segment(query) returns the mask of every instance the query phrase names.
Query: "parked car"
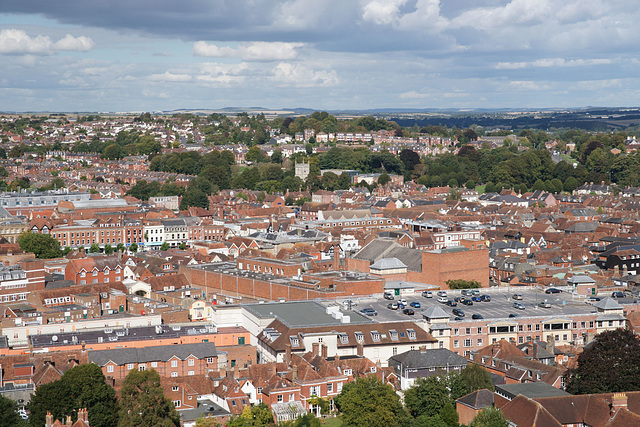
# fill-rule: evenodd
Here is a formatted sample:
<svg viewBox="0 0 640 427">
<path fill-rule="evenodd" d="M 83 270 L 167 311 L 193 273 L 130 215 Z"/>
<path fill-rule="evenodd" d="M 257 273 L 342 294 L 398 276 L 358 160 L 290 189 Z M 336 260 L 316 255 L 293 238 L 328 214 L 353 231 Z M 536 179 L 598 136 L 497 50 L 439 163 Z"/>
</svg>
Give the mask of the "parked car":
<svg viewBox="0 0 640 427">
<path fill-rule="evenodd" d="M 514 302 L 513 305 L 514 308 L 518 309 L 523 310 L 525 309 L 525 305 L 519 302 Z"/>
<path fill-rule="evenodd" d="M 397 310 L 399 307 L 397 303 L 396 302 L 392 302 L 392 303 L 387 304 L 387 308 L 394 310 Z"/>
<path fill-rule="evenodd" d="M 422 294 L 423 297 L 428 298 L 432 298 L 433 296 L 433 292 L 431 291 L 423 291 Z"/>
<path fill-rule="evenodd" d="M 472 295 L 479 295 L 480 293 L 481 292 L 477 289 L 472 289 L 471 291 Z"/>
<path fill-rule="evenodd" d="M 454 301 L 459 302 L 459 303 L 463 301 L 466 298 L 462 296 L 456 296 L 454 299 Z"/>
<path fill-rule="evenodd" d="M 453 307 L 457 306 L 457 302 L 454 300 L 448 300 L 446 304 L 449 306 Z"/>
<path fill-rule="evenodd" d="M 482 301 L 482 297 L 477 295 L 473 295 L 475 296 L 472 296 L 471 300 L 474 302 L 480 302 Z"/>
<path fill-rule="evenodd" d="M 624 298 L 625 296 L 626 295 L 622 292 L 618 291 L 613 291 L 611 297 L 614 298 Z"/>
<path fill-rule="evenodd" d="M 492 296 L 484 294 L 486 295 L 482 295 L 482 301 L 486 302 L 490 302 L 491 301 L 491 297 Z"/>
<path fill-rule="evenodd" d="M 441 297 L 445 297 L 447 296 L 447 292 L 445 291 L 438 291 L 437 294 L 437 296 Z"/>
<path fill-rule="evenodd" d="M 511 297 L 515 300 L 523 300 L 523 298 L 522 294 L 515 294 Z"/>
<path fill-rule="evenodd" d="M 377 316 L 377 314 L 378 314 L 376 310 L 372 308 L 364 308 L 360 310 L 360 313 L 364 314 L 368 316 Z"/>
<path fill-rule="evenodd" d="M 343 300 L 343 304 L 346 310 L 347 309 L 352 309 L 352 308 L 357 306 L 357 305 L 356 301 L 352 300 L 345 300 L 344 302 Z"/>
<path fill-rule="evenodd" d="M 462 304 L 469 306 L 472 306 L 473 305 L 473 301 L 470 299 L 466 299 L 462 301 Z"/>
<path fill-rule="evenodd" d="M 457 316 L 453 319 L 456 321 L 461 321 L 466 320 L 463 317 Z"/>
<path fill-rule="evenodd" d="M 405 306 L 409 304 L 408 303 L 406 299 L 402 298 L 397 301 Z"/>
<path fill-rule="evenodd" d="M 477 314 L 474 314 L 472 315 L 472 319 L 483 319 L 485 318 L 481 315 L 476 313 Z"/>
<path fill-rule="evenodd" d="M 515 313 L 510 313 L 508 317 L 511 318 L 515 318 L 519 317 L 519 315 Z"/>
<path fill-rule="evenodd" d="M 404 309 L 406 306 L 406 304 L 404 304 L 401 302 L 397 302 L 399 310 L 400 309 Z"/>
<path fill-rule="evenodd" d="M 439 296 L 437 300 L 439 303 L 443 303 L 445 304 L 449 301 L 446 297 L 440 296 Z"/>
<path fill-rule="evenodd" d="M 591 296 L 586 299 L 586 301 L 587 303 L 592 304 L 600 301 L 602 299 L 600 298 L 595 296 Z"/>
<path fill-rule="evenodd" d="M 421 306 L 420 302 L 414 301 L 412 301 L 409 305 L 414 308 L 421 308 Z"/>
<path fill-rule="evenodd" d="M 413 309 L 409 308 L 405 308 L 403 311 L 404 314 L 407 315 L 414 315 L 415 313 Z"/>
<path fill-rule="evenodd" d="M 472 291 L 469 289 L 464 289 L 461 291 L 461 295 L 466 296 L 470 296 L 472 295 Z"/>
<path fill-rule="evenodd" d="M 551 304 L 550 303 L 546 301 L 541 301 L 543 302 L 538 303 L 538 306 L 542 308 L 551 308 Z"/>
<path fill-rule="evenodd" d="M 457 309 L 453 309 L 452 312 L 453 314 L 459 317 L 464 317 L 465 315 L 464 311 L 460 309 L 456 308 Z"/>
<path fill-rule="evenodd" d="M 547 294 L 551 294 L 560 293 L 562 292 L 562 290 L 555 288 L 549 288 L 545 290 L 546 295 Z"/>
<path fill-rule="evenodd" d="M 387 292 L 386 291 L 383 295 L 384 299 L 391 300 L 395 299 L 394 298 L 394 297 L 393 293 Z"/>
</svg>

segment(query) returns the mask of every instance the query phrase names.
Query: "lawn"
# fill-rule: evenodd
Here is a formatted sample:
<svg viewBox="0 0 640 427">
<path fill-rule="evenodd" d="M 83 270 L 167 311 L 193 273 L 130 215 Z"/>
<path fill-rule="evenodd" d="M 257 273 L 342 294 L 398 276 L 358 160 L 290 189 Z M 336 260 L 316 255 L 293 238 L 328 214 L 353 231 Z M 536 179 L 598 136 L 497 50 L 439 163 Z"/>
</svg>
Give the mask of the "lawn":
<svg viewBox="0 0 640 427">
<path fill-rule="evenodd" d="M 483 194 L 485 191 L 486 184 L 482 184 L 484 185 L 479 185 L 475 187 L 475 190 L 478 191 L 478 194 Z"/>
<path fill-rule="evenodd" d="M 335 417 L 333 418 L 327 418 L 322 420 L 321 422 L 323 426 L 330 427 L 342 427 L 343 423 L 340 417 Z"/>
</svg>

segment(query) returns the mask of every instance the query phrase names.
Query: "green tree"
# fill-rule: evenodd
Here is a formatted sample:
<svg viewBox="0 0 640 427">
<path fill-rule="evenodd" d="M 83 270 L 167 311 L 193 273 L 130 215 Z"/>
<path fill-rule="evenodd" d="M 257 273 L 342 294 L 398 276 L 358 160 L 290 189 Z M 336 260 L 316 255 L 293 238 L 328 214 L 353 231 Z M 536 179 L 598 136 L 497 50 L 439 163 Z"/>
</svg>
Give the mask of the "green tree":
<svg viewBox="0 0 640 427">
<path fill-rule="evenodd" d="M 405 405 L 412 416 L 416 418 L 423 415 L 428 416 L 432 416 L 439 415 L 444 406 L 451 401 L 445 382 L 439 376 L 419 377 L 414 383 L 412 387 L 405 391 Z"/>
<path fill-rule="evenodd" d="M 101 368 L 95 364 L 91 363 L 77 366 L 70 369 L 58 380 L 39 387 L 27 406 L 31 413 L 29 422 L 34 426 L 44 426 L 47 411 L 51 412 L 55 419 L 63 419 L 70 415 L 75 422 L 78 409 L 87 407 L 90 425 L 98 427 L 115 427 L 118 422 L 118 408 L 115 390 L 107 384 Z"/>
<path fill-rule="evenodd" d="M 267 157 L 265 153 L 257 146 L 252 146 L 248 151 L 245 156 L 245 160 L 249 162 L 259 163 L 267 161 Z"/>
<path fill-rule="evenodd" d="M 104 248 L 104 253 L 108 255 L 109 255 L 113 254 L 114 250 L 112 246 L 110 244 L 106 244 Z"/>
<path fill-rule="evenodd" d="M 450 427 L 442 418 L 440 415 L 431 416 L 421 415 L 413 420 L 409 425 L 412 427 Z"/>
<path fill-rule="evenodd" d="M 577 179 L 572 176 L 569 176 L 565 181 L 563 187 L 564 191 L 570 192 L 570 193 L 574 191 L 579 185 Z"/>
<path fill-rule="evenodd" d="M 416 165 L 420 163 L 420 156 L 414 151 L 410 149 L 404 149 L 400 152 L 399 157 L 400 161 L 403 163 L 406 171 L 413 171 Z"/>
<path fill-rule="evenodd" d="M 469 289 L 480 288 L 481 286 L 479 282 L 475 280 L 470 281 L 462 279 L 451 279 L 446 281 L 446 283 L 449 287 L 449 288 L 454 290 L 457 289 Z"/>
<path fill-rule="evenodd" d="M 168 242 L 163 242 L 161 246 L 160 245 L 160 249 L 161 251 L 165 251 L 169 250 L 170 246 Z"/>
<path fill-rule="evenodd" d="M 196 419 L 195 427 L 222 427 L 222 424 L 219 423 L 215 417 L 206 417 L 203 413 L 201 416 Z"/>
<path fill-rule="evenodd" d="M 448 427 L 459 427 L 459 417 L 457 412 L 452 402 L 447 402 L 441 410 L 439 415 Z"/>
<path fill-rule="evenodd" d="M 494 387 L 489 372 L 481 366 L 473 363 L 469 363 L 457 374 L 451 378 L 451 397 L 454 400 L 480 389 L 486 389 L 494 392 Z"/>
<path fill-rule="evenodd" d="M 140 427 L 153 427 L 157 426 L 164 427 L 180 426 L 180 418 L 172 402 L 164 396 L 159 374 L 153 369 L 143 371 L 131 370 L 124 380 L 120 393 L 120 402 L 121 406 L 118 426 L 123 427 L 135 426 Z"/>
<path fill-rule="evenodd" d="M 24 422 L 17 412 L 18 406 L 16 402 L 0 394 L 0 427 L 9 427 L 20 426 L 25 424 Z"/>
<path fill-rule="evenodd" d="M 408 417 L 400 401 L 398 396 L 390 386 L 383 383 L 375 377 L 360 377 L 355 381 L 345 385 L 342 392 L 336 399 L 336 403 L 342 414 L 343 425 L 347 427 L 387 427 L 404 426 L 408 424 Z"/>
<path fill-rule="evenodd" d="M 92 253 L 98 253 L 101 251 L 100 248 L 99 244 L 96 243 L 92 243 L 89 249 L 89 252 Z"/>
<path fill-rule="evenodd" d="M 606 331 L 596 336 L 595 341 L 588 346 L 584 350 L 578 357 L 576 367 L 568 371 L 567 393 L 576 394 L 605 393 L 640 390 L 640 339 L 631 330 L 618 329 L 610 331 Z M 616 368 L 608 369 L 601 369 L 608 366 Z"/>
<path fill-rule="evenodd" d="M 270 160 L 273 163 L 281 164 L 283 160 L 282 151 L 280 150 L 274 150 Z"/>
<path fill-rule="evenodd" d="M 476 184 L 475 183 L 473 180 L 468 180 L 465 185 L 466 188 L 470 190 L 474 189 Z"/>
<path fill-rule="evenodd" d="M 508 427 L 509 423 L 505 420 L 504 416 L 500 410 L 494 407 L 490 407 L 482 410 L 472 421 L 469 425 L 469 427 Z"/>
<path fill-rule="evenodd" d="M 116 246 L 116 251 L 119 252 L 123 253 L 125 249 L 125 245 L 122 243 L 118 243 Z"/>
<path fill-rule="evenodd" d="M 390 176 L 386 173 L 382 173 L 378 178 L 378 185 L 383 186 L 390 182 L 391 180 Z"/>
<path fill-rule="evenodd" d="M 138 244 L 134 242 L 129 247 L 129 251 L 134 252 L 134 253 L 138 251 Z"/>
<path fill-rule="evenodd" d="M 18 241 L 20 248 L 26 252 L 30 252 L 35 254 L 36 258 L 45 259 L 56 258 L 62 256 L 62 251 L 59 242 L 49 234 L 40 234 L 29 231 L 23 233 L 19 236 Z"/>
</svg>

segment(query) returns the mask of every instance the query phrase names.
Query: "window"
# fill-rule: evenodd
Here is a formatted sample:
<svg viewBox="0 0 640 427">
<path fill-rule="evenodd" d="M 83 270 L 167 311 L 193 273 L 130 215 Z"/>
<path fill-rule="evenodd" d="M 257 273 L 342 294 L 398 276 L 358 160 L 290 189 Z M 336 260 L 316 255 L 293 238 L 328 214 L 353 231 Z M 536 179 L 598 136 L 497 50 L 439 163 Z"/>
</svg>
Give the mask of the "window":
<svg viewBox="0 0 640 427">
<path fill-rule="evenodd" d="M 206 359 L 207 363 L 213 363 L 214 359 L 213 357 L 209 357 Z"/>
<path fill-rule="evenodd" d="M 392 352 L 394 356 L 398 354 L 398 349 L 397 347 L 393 347 L 392 350 Z"/>
<path fill-rule="evenodd" d="M 480 346 L 482 345 L 483 341 L 482 339 L 477 339 L 477 345 Z"/>
<path fill-rule="evenodd" d="M 189 372 L 188 370 L 188 375 L 191 376 L 195 375 L 195 371 L 191 370 Z"/>
<path fill-rule="evenodd" d="M 352 369 L 344 369 L 344 375 L 351 376 L 352 374 Z"/>
<path fill-rule="evenodd" d="M 471 347 L 472 345 L 472 339 L 465 339 L 464 342 L 464 347 Z"/>
<path fill-rule="evenodd" d="M 188 358 L 188 366 L 194 366 L 195 364 L 195 359 L 190 358 L 189 360 Z"/>
<path fill-rule="evenodd" d="M 178 377 L 178 372 L 171 372 L 171 377 Z"/>
<path fill-rule="evenodd" d="M 283 395 L 278 395 L 277 398 L 277 402 L 283 402 Z"/>
<path fill-rule="evenodd" d="M 157 368 L 158 365 L 157 362 L 151 362 L 152 369 L 153 368 Z"/>
<path fill-rule="evenodd" d="M 178 365 L 178 361 L 176 360 L 172 360 L 171 363 L 171 367 L 177 367 Z"/>
<path fill-rule="evenodd" d="M 465 330 L 465 334 L 469 335 L 471 332 L 471 328 L 466 328 Z"/>
<path fill-rule="evenodd" d="M 328 383 L 327 386 L 327 392 L 329 393 L 333 392 L 333 383 Z"/>
<path fill-rule="evenodd" d="M 134 364 L 133 363 L 129 363 L 128 365 L 127 363 L 127 368 L 128 370 L 132 370 L 134 368 Z"/>
<path fill-rule="evenodd" d="M 482 334 L 482 327 L 478 327 L 477 329 L 477 333 L 480 334 Z"/>
<path fill-rule="evenodd" d="M 110 373 L 114 372 L 114 366 L 112 365 L 108 365 L 107 368 L 107 372 Z"/>
<path fill-rule="evenodd" d="M 179 387 L 177 386 L 172 386 L 172 391 L 178 391 L 179 389 Z"/>
<path fill-rule="evenodd" d="M 455 348 L 459 348 L 459 342 L 458 340 L 454 340 L 453 343 L 453 347 Z"/>
<path fill-rule="evenodd" d="M 181 401 L 179 400 L 174 400 L 173 403 L 176 408 L 181 406 Z"/>
</svg>

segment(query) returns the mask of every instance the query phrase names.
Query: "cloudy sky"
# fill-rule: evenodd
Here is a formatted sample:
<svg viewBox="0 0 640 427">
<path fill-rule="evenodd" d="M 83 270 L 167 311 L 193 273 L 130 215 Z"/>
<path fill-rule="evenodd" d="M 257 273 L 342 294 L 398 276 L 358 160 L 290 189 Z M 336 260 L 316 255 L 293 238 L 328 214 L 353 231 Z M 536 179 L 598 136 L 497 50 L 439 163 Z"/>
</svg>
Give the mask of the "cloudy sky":
<svg viewBox="0 0 640 427">
<path fill-rule="evenodd" d="M 191 108 L 247 107 L 336 109 L 405 108 L 454 108 L 638 106 L 640 87 L 640 57 L 637 24 L 640 20 L 640 7 L 632 0 L 143 0 L 0 0 L 0 111 L 151 111 Z"/>
</svg>

